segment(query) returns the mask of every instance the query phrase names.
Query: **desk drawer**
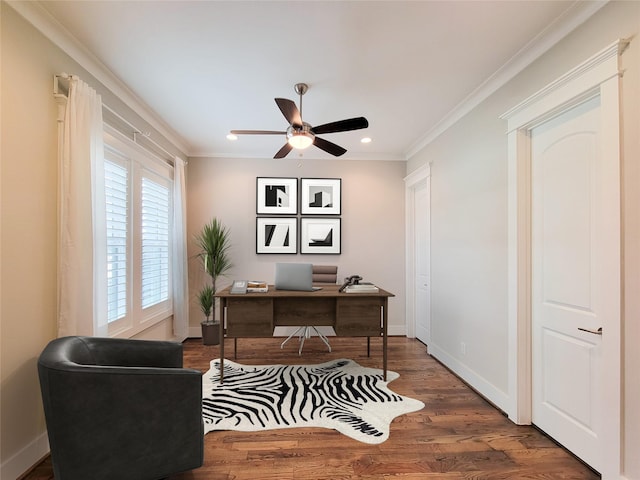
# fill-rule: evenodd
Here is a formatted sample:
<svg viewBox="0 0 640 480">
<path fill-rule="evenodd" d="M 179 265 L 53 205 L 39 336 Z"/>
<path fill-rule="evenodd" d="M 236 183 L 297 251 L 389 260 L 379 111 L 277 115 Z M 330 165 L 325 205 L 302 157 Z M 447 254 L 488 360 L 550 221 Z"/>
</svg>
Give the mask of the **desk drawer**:
<svg viewBox="0 0 640 480">
<path fill-rule="evenodd" d="M 277 326 L 333 326 L 335 317 L 335 299 L 318 297 L 314 298 L 285 298 L 281 297 L 276 299 L 274 305 L 274 314 Z"/>
<path fill-rule="evenodd" d="M 229 298 L 227 301 L 226 320 L 227 318 L 226 331 L 228 337 L 272 337 L 274 328 L 273 321 L 273 303 L 272 299 L 266 298 Z"/>
<path fill-rule="evenodd" d="M 338 299 L 335 331 L 338 336 L 380 336 L 382 333 L 381 301 L 376 297 L 361 297 L 359 298 Z"/>
</svg>

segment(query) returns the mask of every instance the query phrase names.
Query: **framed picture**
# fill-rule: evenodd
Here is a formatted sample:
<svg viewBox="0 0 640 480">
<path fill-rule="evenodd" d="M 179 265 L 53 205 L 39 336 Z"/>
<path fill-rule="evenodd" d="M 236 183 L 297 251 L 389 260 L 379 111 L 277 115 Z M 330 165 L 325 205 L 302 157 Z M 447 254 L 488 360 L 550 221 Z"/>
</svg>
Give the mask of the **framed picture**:
<svg viewBox="0 0 640 480">
<path fill-rule="evenodd" d="M 341 218 L 301 218 L 301 254 L 341 254 Z"/>
<path fill-rule="evenodd" d="M 321 179 L 301 178 L 301 214 L 326 215 L 341 215 L 341 179 Z"/>
<path fill-rule="evenodd" d="M 293 215 L 297 214 L 298 198 L 298 183 L 297 178 L 285 178 L 257 177 L 256 181 L 256 185 L 257 214 L 280 214 Z"/>
<path fill-rule="evenodd" d="M 297 254 L 297 218 L 269 217 L 256 217 L 256 253 L 261 254 Z"/>
</svg>

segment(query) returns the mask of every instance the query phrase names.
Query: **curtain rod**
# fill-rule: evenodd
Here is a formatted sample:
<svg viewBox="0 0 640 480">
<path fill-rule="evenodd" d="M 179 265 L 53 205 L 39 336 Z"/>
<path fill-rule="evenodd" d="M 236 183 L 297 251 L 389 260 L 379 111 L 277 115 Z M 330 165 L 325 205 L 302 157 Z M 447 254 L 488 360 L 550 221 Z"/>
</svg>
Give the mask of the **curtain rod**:
<svg viewBox="0 0 640 480">
<path fill-rule="evenodd" d="M 141 130 L 106 104 L 102 102 L 103 109 L 107 110 L 110 114 L 114 116 L 132 129 L 133 142 L 143 147 L 137 140 L 137 135 L 142 135 L 146 141 L 154 145 L 154 147 L 169 156 L 169 160 L 165 160 L 172 164 L 177 155 L 171 153 L 151 138 L 151 132 Z M 54 96 L 59 98 L 61 97 L 68 98 L 68 93 L 66 94 L 60 90 L 60 79 L 68 80 L 75 76 L 65 73 L 55 74 L 53 80 L 53 90 Z"/>
</svg>

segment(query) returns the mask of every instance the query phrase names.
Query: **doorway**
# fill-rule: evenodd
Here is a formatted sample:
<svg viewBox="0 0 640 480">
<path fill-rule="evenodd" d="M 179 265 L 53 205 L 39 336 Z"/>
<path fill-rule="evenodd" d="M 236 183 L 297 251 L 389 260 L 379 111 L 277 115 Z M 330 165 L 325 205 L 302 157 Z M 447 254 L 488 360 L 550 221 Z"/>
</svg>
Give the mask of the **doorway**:
<svg viewBox="0 0 640 480">
<path fill-rule="evenodd" d="M 509 418 L 520 424 L 535 423 L 566 447 L 602 473 L 603 477 L 617 478 L 620 474 L 621 366 L 620 195 L 619 84 L 619 56 L 627 43 L 617 41 L 502 116 L 508 123 L 509 167 L 509 362 Z"/>
<path fill-rule="evenodd" d="M 617 213 L 602 207 L 607 204 L 602 198 L 612 186 L 605 185 L 601 174 L 607 165 L 598 148 L 600 133 L 600 98 L 597 96 L 568 110 L 531 130 L 532 200 L 532 279 L 531 302 L 532 326 L 532 422 L 566 447 L 597 471 L 601 471 L 602 425 L 606 420 L 601 382 L 604 372 L 602 365 L 602 333 L 608 331 L 608 323 L 620 315 L 616 301 L 620 296 L 619 286 L 602 272 L 619 261 L 617 246 L 620 241 L 619 232 L 607 232 L 608 217 Z"/>
<path fill-rule="evenodd" d="M 430 170 L 428 165 L 418 169 L 405 179 L 406 187 L 407 229 L 406 235 L 407 241 L 407 336 L 416 338 L 428 346 L 431 338 L 430 299 Z"/>
</svg>

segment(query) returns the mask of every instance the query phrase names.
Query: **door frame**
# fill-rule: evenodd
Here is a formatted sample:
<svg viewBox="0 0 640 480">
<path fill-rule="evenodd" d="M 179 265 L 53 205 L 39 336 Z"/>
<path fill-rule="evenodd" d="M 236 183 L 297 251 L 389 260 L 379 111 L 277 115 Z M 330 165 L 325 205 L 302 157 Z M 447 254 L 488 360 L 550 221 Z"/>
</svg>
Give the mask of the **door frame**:
<svg viewBox="0 0 640 480">
<path fill-rule="evenodd" d="M 590 98 L 599 96 L 601 107 L 601 155 L 615 163 L 611 168 L 610 174 L 617 177 L 618 187 L 617 198 L 610 198 L 611 228 L 622 236 L 621 212 L 620 141 L 619 108 L 621 68 L 619 58 L 629 42 L 625 40 L 618 40 L 504 114 L 500 118 L 507 120 L 508 150 L 508 382 L 509 403 L 507 414 L 516 424 L 530 424 L 532 416 L 532 357 L 531 270 L 531 129 Z M 621 478 L 622 452 L 621 446 L 622 402 L 621 382 L 622 354 L 621 332 L 622 316 L 622 296 L 617 303 L 618 310 L 617 321 L 612 321 L 602 338 L 603 352 L 603 371 L 608 373 L 603 380 L 603 387 L 609 394 L 604 406 L 611 421 L 605 423 L 602 434 L 603 440 L 602 478 Z M 616 255 L 620 260 L 613 268 L 617 269 L 617 290 L 621 292 L 621 251 L 619 246 Z"/>
<path fill-rule="evenodd" d="M 410 338 L 415 338 L 416 327 L 415 298 L 415 291 L 416 287 L 415 276 L 415 264 L 416 260 L 415 249 L 415 231 L 414 218 L 416 206 L 415 203 L 415 190 L 417 186 L 423 182 L 427 182 L 427 188 L 430 188 L 430 164 L 425 164 L 408 175 L 404 178 L 405 184 L 405 241 L 406 263 L 405 274 L 406 296 L 405 301 L 406 321 L 405 326 L 406 332 L 406 336 Z M 427 253 L 427 258 L 430 259 L 430 244 Z M 428 289 L 429 298 L 431 286 L 429 284 Z M 430 324 L 430 314 L 428 320 Z"/>
</svg>

